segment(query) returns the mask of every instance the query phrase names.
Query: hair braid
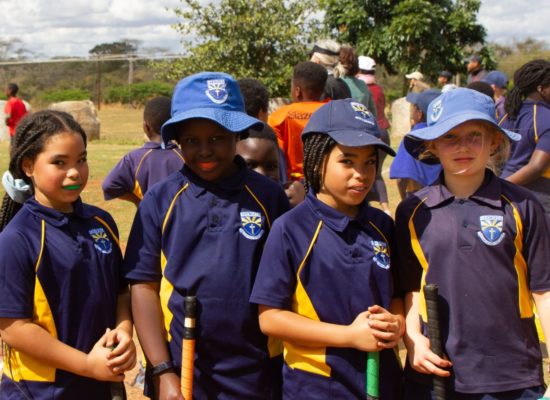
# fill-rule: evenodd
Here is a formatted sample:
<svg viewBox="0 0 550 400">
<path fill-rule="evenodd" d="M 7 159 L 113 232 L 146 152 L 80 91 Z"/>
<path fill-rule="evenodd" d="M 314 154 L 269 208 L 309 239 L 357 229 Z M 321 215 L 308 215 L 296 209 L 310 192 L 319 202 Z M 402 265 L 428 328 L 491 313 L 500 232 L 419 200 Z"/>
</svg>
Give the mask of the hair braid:
<svg viewBox="0 0 550 400">
<path fill-rule="evenodd" d="M 505 108 L 509 119 L 515 119 L 518 115 L 524 99 L 532 93 L 536 91 L 538 86 L 546 86 L 550 85 L 550 62 L 542 59 L 536 59 L 525 64 L 514 73 L 514 86 L 511 91 L 507 94 L 505 102 Z"/>
<path fill-rule="evenodd" d="M 32 185 L 32 180 L 24 173 L 22 165 L 24 159 L 30 159 L 34 160 L 38 154 L 42 152 L 45 144 L 48 139 L 53 136 L 65 132 L 70 132 L 81 135 L 85 146 L 87 142 L 86 134 L 82 128 L 73 118 L 70 114 L 64 112 L 51 110 L 44 110 L 25 116 L 17 126 L 10 154 L 9 171 L 14 178 L 24 180 L 27 184 Z M 14 201 L 5 194 L 0 211 L 0 232 L 19 210 L 22 206 Z"/>
<path fill-rule="evenodd" d="M 336 144 L 336 142 L 328 135 L 321 133 L 312 133 L 305 137 L 304 142 L 304 165 L 305 187 L 307 193 L 311 189 L 317 194 L 321 188 L 322 172 L 325 157 Z"/>
</svg>

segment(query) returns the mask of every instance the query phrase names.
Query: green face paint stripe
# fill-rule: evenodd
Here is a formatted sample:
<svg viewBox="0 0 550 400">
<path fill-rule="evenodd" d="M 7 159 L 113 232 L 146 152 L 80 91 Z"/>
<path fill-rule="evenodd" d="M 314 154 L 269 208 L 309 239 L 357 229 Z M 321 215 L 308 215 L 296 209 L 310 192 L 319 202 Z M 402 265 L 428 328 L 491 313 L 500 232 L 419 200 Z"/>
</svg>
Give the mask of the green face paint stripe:
<svg viewBox="0 0 550 400">
<path fill-rule="evenodd" d="M 81 185 L 67 185 L 69 186 L 64 186 L 64 189 L 69 190 L 76 190 L 80 189 Z"/>
</svg>

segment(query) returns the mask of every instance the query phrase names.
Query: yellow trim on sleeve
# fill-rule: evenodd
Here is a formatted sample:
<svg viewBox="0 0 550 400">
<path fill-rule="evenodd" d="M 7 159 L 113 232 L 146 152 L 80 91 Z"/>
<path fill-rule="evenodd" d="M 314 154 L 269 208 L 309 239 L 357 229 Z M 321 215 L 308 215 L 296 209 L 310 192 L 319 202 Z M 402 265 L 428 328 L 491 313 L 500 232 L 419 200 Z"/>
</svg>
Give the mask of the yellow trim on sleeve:
<svg viewBox="0 0 550 400">
<path fill-rule="evenodd" d="M 166 255 L 161 250 L 161 264 L 162 276 L 160 284 L 160 289 L 159 291 L 160 303 L 163 317 L 166 339 L 169 343 L 172 339 L 172 336 L 170 332 L 170 326 L 172 322 L 174 316 L 172 312 L 169 308 L 168 303 L 174 291 L 174 287 L 170 281 L 166 277 L 164 273 L 167 263 Z"/>
<path fill-rule="evenodd" d="M 534 135 L 535 143 L 538 143 L 539 140 L 538 131 L 536 120 L 537 118 L 537 106 L 538 105 L 534 104 L 533 109 L 533 123 Z"/>
<path fill-rule="evenodd" d="M 418 209 L 428 198 L 424 198 L 415 208 L 410 218 L 409 219 L 408 226 L 410 233 L 411 241 L 411 245 L 412 249 L 416 256 L 423 270 L 421 279 L 421 283 L 419 297 L 419 311 L 423 321 L 427 322 L 427 314 L 426 303 L 423 291 L 423 289 L 426 283 L 426 277 L 428 269 L 428 263 L 419 241 L 414 224 L 413 219 Z"/>
<path fill-rule="evenodd" d="M 189 184 L 190 183 L 186 183 L 176 194 L 172 200 L 163 222 L 161 232 L 164 233 L 165 228 L 170 216 L 175 203 L 177 199 L 180 195 L 182 193 L 188 188 Z"/>
</svg>

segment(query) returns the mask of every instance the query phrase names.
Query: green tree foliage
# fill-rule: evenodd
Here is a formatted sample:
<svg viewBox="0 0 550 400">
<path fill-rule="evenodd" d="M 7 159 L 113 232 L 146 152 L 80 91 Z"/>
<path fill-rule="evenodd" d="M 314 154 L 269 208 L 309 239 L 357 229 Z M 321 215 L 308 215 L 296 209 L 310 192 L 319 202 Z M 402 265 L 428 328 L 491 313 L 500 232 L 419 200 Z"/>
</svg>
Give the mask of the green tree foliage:
<svg viewBox="0 0 550 400">
<path fill-rule="evenodd" d="M 116 42 L 98 44 L 89 50 L 89 54 L 98 56 L 105 55 L 118 55 L 133 54 L 137 52 L 140 41 L 136 40 L 128 39 L 123 39 L 123 40 Z"/>
<path fill-rule="evenodd" d="M 90 100 L 91 96 L 89 91 L 80 89 L 62 89 L 60 90 L 51 90 L 45 91 L 41 93 L 37 100 L 42 103 L 50 103 L 66 101 L 85 100 Z"/>
<path fill-rule="evenodd" d="M 146 101 L 156 96 L 161 96 L 171 97 L 172 93 L 173 85 L 167 83 L 152 81 L 145 82 L 128 85 L 111 87 L 107 92 L 104 98 L 106 103 L 128 103 L 135 106 L 144 105 Z"/>
<path fill-rule="evenodd" d="M 185 58 L 159 66 L 164 69 L 161 76 L 176 80 L 193 73 L 207 70 L 228 72 L 237 78 L 253 77 L 262 81 L 269 89 L 272 96 L 281 96 L 288 95 L 292 67 L 297 63 L 306 59 L 319 23 L 311 16 L 316 10 L 316 0 L 224 0 L 213 2 L 204 6 L 198 0 L 181 0 L 183 6 L 174 10 L 181 21 L 175 25 L 175 29 L 183 36 L 182 43 Z"/>
<path fill-rule="evenodd" d="M 469 54 L 463 50 L 468 49 L 470 54 L 483 43 L 486 35 L 485 28 L 476 22 L 476 15 L 480 6 L 480 0 L 319 0 L 322 7 L 326 10 L 325 23 L 336 35 L 338 40 L 355 46 L 360 54 L 367 54 L 376 59 L 378 63 L 384 65 L 389 73 L 398 73 L 403 74 L 418 69 L 433 79 L 437 76 L 437 71 L 447 69 L 453 73 L 464 72 L 464 60 Z M 490 61 L 490 52 L 483 50 L 483 57 Z"/>
</svg>

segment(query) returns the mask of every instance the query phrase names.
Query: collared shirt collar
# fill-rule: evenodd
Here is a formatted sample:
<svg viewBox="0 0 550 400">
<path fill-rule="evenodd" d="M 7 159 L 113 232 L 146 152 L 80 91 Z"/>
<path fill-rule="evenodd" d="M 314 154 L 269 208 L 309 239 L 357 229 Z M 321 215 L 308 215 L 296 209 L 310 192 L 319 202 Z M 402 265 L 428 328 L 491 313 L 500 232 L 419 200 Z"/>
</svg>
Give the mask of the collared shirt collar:
<svg viewBox="0 0 550 400">
<path fill-rule="evenodd" d="M 469 198 L 478 202 L 481 202 L 493 207 L 500 207 L 502 203 L 501 194 L 501 182 L 495 176 L 491 170 L 487 169 L 486 168 L 484 181 L 478 190 L 471 196 Z M 428 188 L 427 198 L 425 202 L 426 206 L 430 207 L 434 207 L 455 197 L 446 187 L 443 182 L 443 172 L 442 172 L 437 182 Z"/>
<path fill-rule="evenodd" d="M 157 149 L 161 148 L 170 149 L 177 148 L 177 145 L 173 143 L 170 143 L 166 144 L 163 148 L 162 143 L 158 143 L 153 141 L 148 141 L 144 143 L 143 148 L 150 149 Z"/>
<path fill-rule="evenodd" d="M 69 213 L 64 213 L 53 208 L 48 207 L 41 204 L 33 196 L 24 203 L 31 213 L 44 220 L 49 224 L 60 227 L 68 223 L 71 217 L 89 218 L 93 215 L 84 208 L 81 200 L 79 197 L 73 204 L 73 212 Z"/>
<path fill-rule="evenodd" d="M 192 183 L 189 188 L 192 194 L 198 197 L 207 191 L 218 192 L 236 192 L 241 191 L 244 187 L 249 170 L 243 158 L 237 155 L 234 159 L 234 162 L 237 166 L 237 171 L 232 175 L 218 182 L 213 182 L 207 181 L 201 178 L 185 164 L 181 171 L 186 178 Z"/>
<path fill-rule="evenodd" d="M 352 219 L 339 211 L 317 199 L 314 193 L 310 191 L 307 195 L 305 201 L 314 214 L 333 230 L 339 232 L 343 232 L 348 226 L 350 222 L 355 221 L 365 227 L 368 225 L 368 215 L 369 206 L 365 200 L 361 205 L 359 211 L 356 217 Z"/>
</svg>

